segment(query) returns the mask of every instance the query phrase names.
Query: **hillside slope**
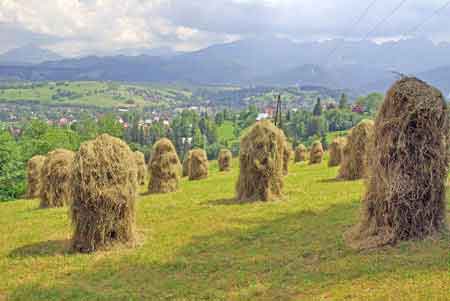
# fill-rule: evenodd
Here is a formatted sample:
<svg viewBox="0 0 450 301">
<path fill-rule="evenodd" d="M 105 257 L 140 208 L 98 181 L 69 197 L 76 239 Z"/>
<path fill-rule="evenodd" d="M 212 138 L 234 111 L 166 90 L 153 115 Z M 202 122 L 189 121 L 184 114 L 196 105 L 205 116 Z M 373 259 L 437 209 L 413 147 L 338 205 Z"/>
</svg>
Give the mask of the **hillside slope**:
<svg viewBox="0 0 450 301">
<path fill-rule="evenodd" d="M 342 233 L 357 221 L 363 187 L 362 182 L 335 182 L 336 168 L 328 169 L 325 162 L 319 166 L 292 165 L 290 175 L 286 178 L 285 197 L 283 201 L 271 203 L 237 204 L 232 201 L 237 173 L 236 167 L 230 174 L 219 174 L 215 163 L 211 165 L 212 176 L 207 180 L 195 182 L 183 180 L 181 192 L 163 195 L 140 196 L 137 205 L 137 225 L 143 244 L 135 249 L 120 249 L 88 255 L 71 254 L 66 251 L 71 232 L 67 209 L 38 210 L 38 201 L 23 201 L 0 203 L 0 238 L 0 300 L 351 300 L 447 300 L 450 289 L 449 275 L 450 263 L 449 238 L 419 242 L 403 243 L 396 247 L 367 252 L 357 252 L 345 247 Z"/>
</svg>

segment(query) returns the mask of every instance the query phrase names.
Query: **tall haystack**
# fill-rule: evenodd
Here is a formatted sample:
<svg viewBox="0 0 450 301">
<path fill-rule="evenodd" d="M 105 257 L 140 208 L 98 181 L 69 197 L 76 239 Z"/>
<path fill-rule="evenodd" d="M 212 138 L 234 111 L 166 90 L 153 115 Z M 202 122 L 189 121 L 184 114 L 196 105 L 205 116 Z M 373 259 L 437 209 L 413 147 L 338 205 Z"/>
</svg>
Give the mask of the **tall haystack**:
<svg viewBox="0 0 450 301">
<path fill-rule="evenodd" d="M 232 160 L 232 154 L 230 150 L 226 149 L 221 149 L 219 153 L 218 158 L 219 171 L 229 171 L 231 170 Z"/>
<path fill-rule="evenodd" d="M 185 155 L 185 158 L 182 164 L 182 177 L 188 177 L 189 175 L 189 171 L 190 161 L 192 154 L 192 150 Z"/>
<path fill-rule="evenodd" d="M 40 195 L 41 200 L 40 205 L 41 208 L 63 207 L 63 206 L 71 203 L 72 197 L 72 184 L 73 162 L 75 155 L 75 153 L 71 151 L 63 149 L 57 149 L 49 153 L 46 158 L 43 165 L 41 174 L 42 184 Z"/>
<path fill-rule="evenodd" d="M 33 198 L 37 198 L 40 196 L 42 184 L 42 170 L 46 157 L 38 155 L 30 159 L 27 164 L 27 179 L 28 183 L 27 188 L 27 197 L 31 199 Z"/>
<path fill-rule="evenodd" d="M 148 188 L 150 193 L 168 193 L 178 190 L 181 176 L 181 171 L 182 167 L 174 146 L 169 139 L 164 138 L 155 143 L 151 159 L 149 163 L 150 179 Z"/>
<path fill-rule="evenodd" d="M 374 124 L 372 120 L 363 120 L 351 130 L 347 139 L 347 143 L 344 148 L 342 161 L 338 176 L 339 179 L 348 180 L 355 180 L 360 179 L 366 176 L 368 152 L 371 144 L 369 142 L 373 134 Z"/>
<path fill-rule="evenodd" d="M 309 164 L 318 164 L 322 163 L 323 158 L 324 154 L 324 150 L 322 145 L 320 141 L 315 141 L 312 146 L 310 152 Z"/>
<path fill-rule="evenodd" d="M 137 183 L 137 166 L 135 156 L 126 143 L 119 139 L 104 134 L 91 141 L 86 142 L 82 144 L 75 158 L 73 184 L 73 202 L 71 208 L 71 216 L 74 229 L 72 244 L 74 250 L 80 252 L 90 252 L 109 247 L 115 243 L 128 244 L 133 244 L 135 240 L 134 232 L 135 222 L 135 203 Z"/>
<path fill-rule="evenodd" d="M 296 164 L 297 163 L 303 162 L 307 160 L 307 148 L 302 144 L 299 144 L 295 150 L 295 156 L 294 160 Z"/>
<path fill-rule="evenodd" d="M 137 166 L 137 170 L 138 182 L 139 185 L 144 185 L 145 183 L 147 173 L 147 169 L 145 161 L 145 157 L 143 153 L 138 151 L 134 152 L 134 153 Z"/>
<path fill-rule="evenodd" d="M 255 123 L 245 136 L 242 137 L 240 144 L 240 175 L 236 186 L 237 194 L 238 201 L 271 201 L 281 197 L 283 184 L 283 168 L 284 160 L 283 158 L 286 140 L 284 136 L 270 121 L 265 120 Z"/>
<path fill-rule="evenodd" d="M 189 165 L 189 180 L 199 180 L 204 179 L 208 177 L 208 161 L 207 156 L 205 151 L 201 149 L 193 149 L 191 155 Z"/>
<path fill-rule="evenodd" d="M 283 133 L 284 139 L 285 139 L 285 143 L 283 153 L 283 175 L 287 176 L 289 172 L 289 164 L 291 160 L 292 156 L 292 145 L 288 142 Z"/>
<path fill-rule="evenodd" d="M 395 83 L 389 90 L 377 116 L 369 159 L 367 190 L 363 202 L 363 209 L 360 223 L 346 234 L 347 241 L 353 248 L 364 249 L 394 244 L 399 241 L 421 239 L 437 233 L 446 228 L 446 207 L 445 186 L 448 170 L 448 136 L 449 130 L 448 109 L 443 96 L 440 91 L 415 78 L 404 78 Z"/>
<path fill-rule="evenodd" d="M 338 137 L 333 140 L 329 147 L 329 157 L 328 166 L 331 167 L 339 166 L 341 164 L 343 156 L 344 148 L 346 144 L 346 138 L 342 137 Z"/>
</svg>

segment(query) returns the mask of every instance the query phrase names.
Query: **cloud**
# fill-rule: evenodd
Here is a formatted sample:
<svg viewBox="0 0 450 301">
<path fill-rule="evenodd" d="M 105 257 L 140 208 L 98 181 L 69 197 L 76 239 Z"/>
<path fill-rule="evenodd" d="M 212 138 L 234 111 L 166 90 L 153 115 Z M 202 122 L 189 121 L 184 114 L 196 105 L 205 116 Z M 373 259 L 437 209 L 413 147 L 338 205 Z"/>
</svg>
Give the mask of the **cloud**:
<svg viewBox="0 0 450 301">
<path fill-rule="evenodd" d="M 0 39 L 7 48 L 30 43 L 35 43 L 67 55 L 105 54 L 121 48 L 142 48 L 171 47 L 178 50 L 194 50 L 216 43 L 236 40 L 240 38 L 264 35 L 276 35 L 288 37 L 297 40 L 313 40 L 333 38 L 359 39 L 392 10 L 400 2 L 389 0 L 378 0 L 369 13 L 357 27 L 348 28 L 367 6 L 369 1 L 351 0 L 196 0 L 106 0 L 0 0 Z M 368 37 L 379 40 L 397 38 L 432 15 L 435 9 L 443 5 L 444 0 L 409 0 L 389 21 L 384 23 Z M 449 7 L 439 16 L 435 16 L 421 28 L 420 34 L 429 38 L 450 41 L 450 18 L 445 17 L 450 13 Z M 6 35 L 1 33 L 15 33 Z"/>
</svg>

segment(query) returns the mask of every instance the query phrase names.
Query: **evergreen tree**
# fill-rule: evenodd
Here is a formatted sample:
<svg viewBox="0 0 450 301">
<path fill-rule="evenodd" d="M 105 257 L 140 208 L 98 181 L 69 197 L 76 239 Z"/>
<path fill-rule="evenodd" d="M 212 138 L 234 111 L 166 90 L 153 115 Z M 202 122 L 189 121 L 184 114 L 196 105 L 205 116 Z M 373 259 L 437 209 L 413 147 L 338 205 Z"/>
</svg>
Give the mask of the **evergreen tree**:
<svg viewBox="0 0 450 301">
<path fill-rule="evenodd" d="M 322 108 L 321 101 L 320 97 L 318 98 L 313 110 L 313 115 L 316 116 L 321 116 L 322 114 Z"/>
<path fill-rule="evenodd" d="M 339 109 L 344 110 L 348 108 L 348 99 L 346 94 L 344 92 L 341 96 L 341 97 L 339 101 Z"/>
</svg>

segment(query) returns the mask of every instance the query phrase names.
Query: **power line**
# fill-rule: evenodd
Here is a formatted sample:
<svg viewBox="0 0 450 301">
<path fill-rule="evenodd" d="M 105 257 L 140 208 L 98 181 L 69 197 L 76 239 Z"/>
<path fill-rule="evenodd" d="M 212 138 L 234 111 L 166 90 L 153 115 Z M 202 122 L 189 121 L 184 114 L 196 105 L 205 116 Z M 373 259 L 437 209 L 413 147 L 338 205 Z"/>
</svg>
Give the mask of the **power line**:
<svg viewBox="0 0 450 301">
<path fill-rule="evenodd" d="M 346 36 L 358 25 L 359 25 L 362 20 L 366 17 L 370 10 L 376 3 L 379 0 L 373 0 L 364 10 L 360 16 L 356 19 L 356 21 L 351 24 L 350 23 L 349 29 L 345 34 L 344 36 Z M 338 50 L 341 45 L 339 44 L 337 44 L 330 52 L 327 56 L 325 61 L 327 62 L 332 55 Z"/>
<path fill-rule="evenodd" d="M 379 22 L 367 32 L 363 39 L 364 40 L 368 39 L 371 34 L 375 32 L 378 28 L 388 21 L 401 7 L 408 1 L 406 0 L 401 0 L 393 10 L 384 18 L 379 21 L 381 22 Z"/>
<path fill-rule="evenodd" d="M 404 33 L 403 36 L 407 36 L 412 35 L 417 33 L 421 27 L 422 27 L 432 19 L 436 16 L 440 15 L 444 10 L 450 6 L 450 1 L 447 1 L 445 4 L 438 8 L 427 18 L 420 23 L 413 27 L 409 30 Z"/>
</svg>

